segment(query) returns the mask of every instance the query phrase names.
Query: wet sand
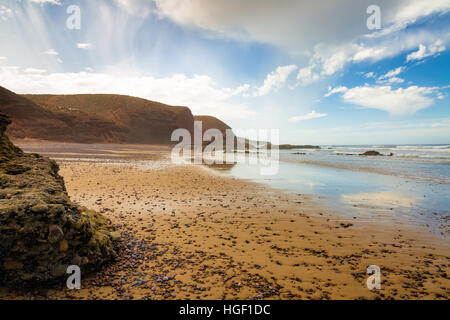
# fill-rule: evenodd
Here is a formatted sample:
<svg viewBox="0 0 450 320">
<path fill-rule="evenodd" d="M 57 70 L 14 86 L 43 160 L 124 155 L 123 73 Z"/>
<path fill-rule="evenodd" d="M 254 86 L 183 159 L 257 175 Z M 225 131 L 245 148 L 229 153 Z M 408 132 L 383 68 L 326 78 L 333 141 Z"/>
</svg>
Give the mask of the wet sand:
<svg viewBox="0 0 450 320">
<path fill-rule="evenodd" d="M 373 173 L 381 175 L 394 176 L 406 179 L 422 181 L 431 182 L 442 184 L 450 184 L 450 182 L 442 179 L 436 179 L 421 177 L 415 177 L 408 175 L 401 174 L 392 172 L 388 172 L 371 168 L 357 167 L 353 167 L 348 165 L 318 161 L 302 160 L 292 160 L 284 159 L 285 162 L 300 163 L 309 165 L 329 167 L 334 168 L 350 170 L 354 171 L 365 172 Z"/>
<path fill-rule="evenodd" d="M 74 143 L 54 142 L 34 140 L 22 140 L 14 139 L 13 143 L 29 153 L 38 153 L 43 156 L 49 157 L 57 160 L 61 159 L 84 160 L 88 159 L 92 161 L 97 160 L 124 160 L 128 159 L 139 160 L 156 160 L 166 156 L 171 150 L 169 146 L 165 145 L 139 145 L 117 144 L 88 144 Z"/>
<path fill-rule="evenodd" d="M 448 299 L 450 295 L 449 262 L 450 249 L 448 242 L 421 229 L 345 219 L 330 211 L 325 211 L 308 196 L 284 193 L 256 183 L 218 175 L 203 166 L 163 166 L 149 170 L 139 162 L 128 160 L 124 162 L 93 162 L 73 161 L 59 161 L 70 197 L 81 205 L 99 211 L 112 220 L 122 235 L 118 261 L 96 274 L 83 277 L 81 290 L 68 291 L 63 283 L 57 288 L 44 288 L 30 292 L 0 289 L 0 297 L 4 299 L 30 298 L 47 299 Z M 366 268 L 371 265 L 378 265 L 382 272 L 381 290 L 369 291 L 366 286 Z"/>
</svg>

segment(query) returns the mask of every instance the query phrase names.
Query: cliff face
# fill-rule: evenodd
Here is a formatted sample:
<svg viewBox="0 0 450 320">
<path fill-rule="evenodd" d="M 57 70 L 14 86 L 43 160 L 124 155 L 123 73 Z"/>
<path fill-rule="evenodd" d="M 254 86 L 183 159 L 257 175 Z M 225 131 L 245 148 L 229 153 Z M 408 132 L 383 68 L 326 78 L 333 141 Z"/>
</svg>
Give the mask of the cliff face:
<svg viewBox="0 0 450 320">
<path fill-rule="evenodd" d="M 227 140 L 226 142 L 227 136 L 227 130 L 232 128 L 222 121 L 212 116 L 195 116 L 194 119 L 196 122 L 201 121 L 202 125 L 202 134 L 204 135 L 205 132 L 210 129 L 216 129 L 220 131 L 222 133 L 223 139 L 222 149 L 226 150 L 227 146 Z M 232 140 L 233 138 L 233 144 L 235 150 L 237 147 L 237 138 L 233 133 L 231 137 Z M 204 140 L 203 145 L 205 147 L 211 143 L 210 141 L 205 141 Z"/>
<path fill-rule="evenodd" d="M 193 133 L 193 116 L 189 108 L 171 106 L 143 99 L 128 96 L 118 95 L 95 94 L 93 95 L 28 95 L 22 96 L 46 111 L 50 112 L 70 128 L 70 137 L 58 134 L 50 134 L 47 140 L 101 143 L 162 144 L 170 144 L 171 133 L 178 128 L 185 128 Z M 12 132 L 14 137 L 19 137 Z M 37 137 L 41 139 L 47 138 Z"/>
<path fill-rule="evenodd" d="M 143 99 L 119 95 L 28 95 L 20 96 L 0 86 L 0 112 L 10 117 L 13 121 L 7 132 L 12 139 L 22 139 L 26 138 L 53 141 L 87 143 L 121 143 L 144 144 L 170 144 L 171 133 L 178 128 L 185 128 L 193 133 L 193 116 L 188 107 L 174 107 Z"/>
<path fill-rule="evenodd" d="M 9 126 L 7 133 L 14 138 L 37 138 L 42 137 L 49 138 L 57 136 L 66 137 L 70 134 L 71 128 L 57 117 L 53 113 L 42 108 L 25 98 L 5 89 L 0 86 L 0 113 L 2 113 L 14 120 L 13 124 Z"/>
<path fill-rule="evenodd" d="M 5 133 L 5 129 L 10 122 L 6 116 L 0 114 L 0 251 L 0 282 L 9 285 L 40 283 L 57 279 L 65 276 L 68 265 L 78 265 L 84 273 L 100 268 L 104 263 L 114 258 L 113 238 L 118 238 L 109 221 L 98 213 L 83 209 L 71 202 L 65 188 L 63 179 L 58 173 L 58 165 L 53 161 L 35 154 L 29 155 L 25 154 L 11 143 Z"/>
<path fill-rule="evenodd" d="M 222 121 L 212 116 L 195 116 L 194 119 L 196 121 L 201 121 L 202 123 L 202 129 L 203 133 L 208 130 L 211 129 L 216 129 L 220 130 L 223 134 L 225 134 L 227 129 L 231 129 L 232 128 Z"/>
</svg>

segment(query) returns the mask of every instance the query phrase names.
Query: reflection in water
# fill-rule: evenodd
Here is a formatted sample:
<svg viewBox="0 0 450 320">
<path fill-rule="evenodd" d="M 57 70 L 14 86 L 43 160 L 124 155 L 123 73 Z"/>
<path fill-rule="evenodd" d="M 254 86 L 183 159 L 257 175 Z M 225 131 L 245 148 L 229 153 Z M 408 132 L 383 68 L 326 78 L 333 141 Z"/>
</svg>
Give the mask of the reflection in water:
<svg viewBox="0 0 450 320">
<path fill-rule="evenodd" d="M 277 161 L 266 157 L 268 156 L 259 152 L 256 152 L 249 155 L 248 152 L 227 153 L 219 152 L 215 152 L 208 154 L 206 153 L 200 154 L 190 158 L 190 163 L 201 164 L 218 171 L 226 172 L 230 172 L 238 163 L 245 164 L 250 164 L 256 166 L 261 165 L 266 167 L 270 167 L 271 163 Z"/>
<path fill-rule="evenodd" d="M 398 176 L 382 175 L 364 171 L 357 171 L 325 166 L 318 166 L 299 163 L 280 161 L 278 173 L 272 176 L 262 176 L 260 172 L 260 166 L 238 161 L 226 174 L 245 179 L 265 183 L 272 187 L 292 192 L 298 194 L 308 194 L 319 197 L 325 206 L 345 216 L 366 221 L 384 221 L 424 225 L 441 234 L 448 234 L 441 231 L 449 225 L 446 217 L 450 216 L 450 184 L 442 184 L 426 181 L 404 179 Z"/>
<path fill-rule="evenodd" d="M 209 164 L 205 162 L 203 162 L 203 165 L 207 166 L 209 168 L 219 171 L 224 172 L 228 172 L 230 171 L 236 166 L 237 162 L 233 163 L 229 164 L 231 163 L 215 164 Z"/>
<path fill-rule="evenodd" d="M 200 164 L 212 169 L 223 172 L 229 172 L 237 165 L 237 160 L 232 159 L 225 154 L 221 152 L 216 152 L 218 153 L 213 152 L 207 156 L 204 154 L 200 154 L 184 158 L 184 164 L 194 164 L 198 165 Z"/>
<path fill-rule="evenodd" d="M 341 195 L 341 200 L 346 203 L 355 207 L 368 207 L 391 208 L 412 208 L 417 205 L 419 201 L 419 197 L 394 192 L 386 191 L 382 192 L 365 193 L 349 194 L 345 194 Z"/>
</svg>

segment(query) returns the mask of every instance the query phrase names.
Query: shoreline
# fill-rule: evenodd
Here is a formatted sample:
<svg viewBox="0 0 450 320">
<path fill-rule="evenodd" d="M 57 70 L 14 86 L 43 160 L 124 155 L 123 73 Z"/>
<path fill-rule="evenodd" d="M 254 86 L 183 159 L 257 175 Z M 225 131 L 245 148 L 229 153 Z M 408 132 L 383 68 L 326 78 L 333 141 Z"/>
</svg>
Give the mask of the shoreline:
<svg viewBox="0 0 450 320">
<path fill-rule="evenodd" d="M 77 160 L 81 155 L 86 159 L 99 159 L 99 161 L 108 159 L 127 160 L 133 159 L 154 160 L 170 153 L 170 146 L 164 145 L 124 144 L 86 144 L 70 142 L 61 142 L 17 139 L 12 141 L 20 147 L 30 153 L 37 152 L 43 156 L 47 156 L 56 160 L 67 160 L 71 158 Z M 393 172 L 380 170 L 368 167 L 356 167 L 348 165 L 329 162 L 308 160 L 279 159 L 280 162 L 304 164 L 315 166 L 320 166 L 382 175 L 424 182 L 430 182 L 438 184 L 450 184 L 450 181 L 431 178 L 419 177 L 406 175 Z M 54 157 L 64 155 L 66 158 Z M 408 161 L 406 158 L 401 161 Z"/>
<path fill-rule="evenodd" d="M 73 200 L 110 218 L 122 233 L 124 248 L 119 255 L 119 261 L 99 273 L 86 277 L 80 291 L 70 291 L 64 288 L 39 290 L 29 296 L 1 288 L 0 295 L 3 299 L 31 298 L 46 299 L 320 299 L 420 299 L 450 298 L 450 282 L 447 272 L 449 261 L 449 244 L 436 237 L 416 228 L 404 226 L 345 220 L 319 206 L 309 196 L 286 193 L 258 183 L 218 175 L 194 166 L 175 166 L 146 170 L 130 160 L 122 165 L 71 161 L 59 162 L 69 195 Z M 382 288 L 379 292 L 366 289 L 366 268 L 373 264 L 382 267 Z"/>
<path fill-rule="evenodd" d="M 318 161 L 298 160 L 294 160 L 284 159 L 279 161 L 291 163 L 296 163 L 310 165 L 327 167 L 339 169 L 349 170 L 353 171 L 370 173 L 388 176 L 401 178 L 402 179 L 406 179 L 425 182 L 430 182 L 438 184 L 450 184 L 450 181 L 433 179 L 434 178 L 424 178 L 405 175 L 375 169 L 366 167 L 353 167 L 348 165 L 344 165 L 328 162 Z"/>
</svg>

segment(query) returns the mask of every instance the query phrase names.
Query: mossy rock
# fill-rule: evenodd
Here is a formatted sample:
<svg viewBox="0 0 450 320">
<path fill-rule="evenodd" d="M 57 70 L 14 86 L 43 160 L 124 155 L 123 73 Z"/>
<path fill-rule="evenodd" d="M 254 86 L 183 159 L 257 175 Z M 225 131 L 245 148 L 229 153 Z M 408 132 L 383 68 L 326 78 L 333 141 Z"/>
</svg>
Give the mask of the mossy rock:
<svg viewBox="0 0 450 320">
<path fill-rule="evenodd" d="M 104 264 L 115 259 L 115 251 L 113 239 L 117 239 L 117 235 L 110 221 L 99 213 L 79 207 L 71 201 L 66 191 L 63 178 L 58 174 L 59 168 L 55 161 L 36 155 L 28 155 L 12 144 L 4 132 L 9 121 L 6 117 L 0 114 L 0 282 L 9 286 L 27 285 L 32 286 L 54 281 L 60 281 L 66 274 L 67 265 L 78 264 L 84 274 L 100 269 Z"/>
</svg>

